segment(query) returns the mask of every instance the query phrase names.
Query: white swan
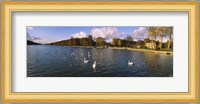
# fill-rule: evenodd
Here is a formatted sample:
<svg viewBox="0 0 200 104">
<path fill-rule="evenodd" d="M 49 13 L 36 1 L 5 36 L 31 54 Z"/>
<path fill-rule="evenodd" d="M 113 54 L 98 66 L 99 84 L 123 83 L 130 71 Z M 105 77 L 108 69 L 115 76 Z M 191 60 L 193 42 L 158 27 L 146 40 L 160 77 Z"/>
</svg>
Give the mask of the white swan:
<svg viewBox="0 0 200 104">
<path fill-rule="evenodd" d="M 84 58 L 84 63 L 88 63 L 89 60 L 86 60 L 86 58 Z"/>
<path fill-rule="evenodd" d="M 128 61 L 128 65 L 133 65 L 133 61 L 132 63 L 129 59 Z"/>
<path fill-rule="evenodd" d="M 71 56 L 75 55 L 75 53 L 71 53 Z"/>
<path fill-rule="evenodd" d="M 90 53 L 88 51 L 88 57 L 90 57 Z"/>
<path fill-rule="evenodd" d="M 93 66 L 93 68 L 96 68 L 96 61 L 94 61 Z"/>
</svg>

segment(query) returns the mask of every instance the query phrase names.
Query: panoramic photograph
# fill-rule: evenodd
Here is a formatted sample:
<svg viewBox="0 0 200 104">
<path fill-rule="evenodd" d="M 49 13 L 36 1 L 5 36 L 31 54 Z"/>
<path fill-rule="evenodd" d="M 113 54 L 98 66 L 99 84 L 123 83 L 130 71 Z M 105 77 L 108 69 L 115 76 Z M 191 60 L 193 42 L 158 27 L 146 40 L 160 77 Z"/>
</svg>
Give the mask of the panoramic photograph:
<svg viewBox="0 0 200 104">
<path fill-rule="evenodd" d="M 167 26 L 26 26 L 27 46 L 27 77 L 173 77 L 173 27 Z"/>
</svg>

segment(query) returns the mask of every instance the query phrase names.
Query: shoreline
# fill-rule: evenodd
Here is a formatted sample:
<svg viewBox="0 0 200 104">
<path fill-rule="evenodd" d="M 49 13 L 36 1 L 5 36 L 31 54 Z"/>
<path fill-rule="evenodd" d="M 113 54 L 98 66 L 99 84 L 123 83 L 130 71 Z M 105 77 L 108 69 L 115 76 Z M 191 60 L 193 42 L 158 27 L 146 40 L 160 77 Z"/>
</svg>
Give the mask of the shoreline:
<svg viewBox="0 0 200 104">
<path fill-rule="evenodd" d="M 157 53 L 168 54 L 170 54 L 168 55 L 173 54 L 173 52 L 167 51 L 158 51 L 154 50 L 142 49 L 128 48 L 127 49 L 127 50 L 131 50 L 140 51 L 148 52 Z"/>
<path fill-rule="evenodd" d="M 107 49 L 112 49 L 121 50 L 137 51 L 149 52 L 156 53 L 166 54 L 170 55 L 174 53 L 171 51 L 161 51 L 146 49 L 133 48 L 123 47 L 107 47 Z M 104 49 L 105 48 L 106 49 L 105 47 L 101 47 L 89 46 L 62 46 L 65 47 L 79 48 L 91 48 Z"/>
<path fill-rule="evenodd" d="M 63 47 L 67 47 L 78 48 L 96 48 L 93 46 L 65 46 Z"/>
<path fill-rule="evenodd" d="M 109 49 L 113 49 L 124 50 L 128 50 L 133 51 L 131 50 L 136 51 L 150 52 L 155 53 L 170 54 L 173 54 L 173 52 L 169 51 L 159 51 L 147 49 L 131 48 L 121 47 L 108 47 Z"/>
</svg>

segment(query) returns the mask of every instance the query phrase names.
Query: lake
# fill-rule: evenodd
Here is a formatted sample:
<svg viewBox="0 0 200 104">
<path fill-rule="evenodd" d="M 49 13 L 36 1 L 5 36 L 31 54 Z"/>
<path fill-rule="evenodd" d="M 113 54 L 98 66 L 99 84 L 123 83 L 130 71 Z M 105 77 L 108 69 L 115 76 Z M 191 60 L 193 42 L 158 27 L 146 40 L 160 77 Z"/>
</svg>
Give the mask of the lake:
<svg viewBox="0 0 200 104">
<path fill-rule="evenodd" d="M 112 49 L 106 48 L 102 49 L 98 48 L 89 48 L 71 47 L 44 45 L 27 45 L 27 77 L 169 77 L 173 77 L 173 55 L 171 55 L 156 53 L 140 51 L 128 50 Z M 135 64 L 131 65 L 128 65 L 128 60 L 130 60 Z M 96 68 L 92 68 L 94 61 L 96 61 Z M 88 59 L 88 63 L 84 63 L 84 58 Z"/>
</svg>

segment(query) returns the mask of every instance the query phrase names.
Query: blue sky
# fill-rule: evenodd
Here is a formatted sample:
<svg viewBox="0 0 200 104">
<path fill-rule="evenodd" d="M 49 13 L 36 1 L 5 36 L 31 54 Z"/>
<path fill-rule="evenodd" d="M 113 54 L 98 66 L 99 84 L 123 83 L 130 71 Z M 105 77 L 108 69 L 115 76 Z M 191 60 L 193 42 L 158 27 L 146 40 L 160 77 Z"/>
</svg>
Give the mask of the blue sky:
<svg viewBox="0 0 200 104">
<path fill-rule="evenodd" d="M 119 38 L 123 39 L 127 37 L 127 35 L 129 35 L 135 39 L 139 39 L 146 38 L 147 36 L 147 32 L 146 27 L 130 26 L 79 26 L 70 27 L 64 26 L 66 27 L 52 26 L 53 27 L 47 26 L 27 26 L 27 39 L 30 40 L 41 43 L 49 43 L 62 40 L 70 39 L 71 37 L 78 38 L 87 37 L 85 36 L 92 35 L 94 38 L 101 37 L 105 38 L 107 42 L 110 42 L 112 38 Z"/>
</svg>

